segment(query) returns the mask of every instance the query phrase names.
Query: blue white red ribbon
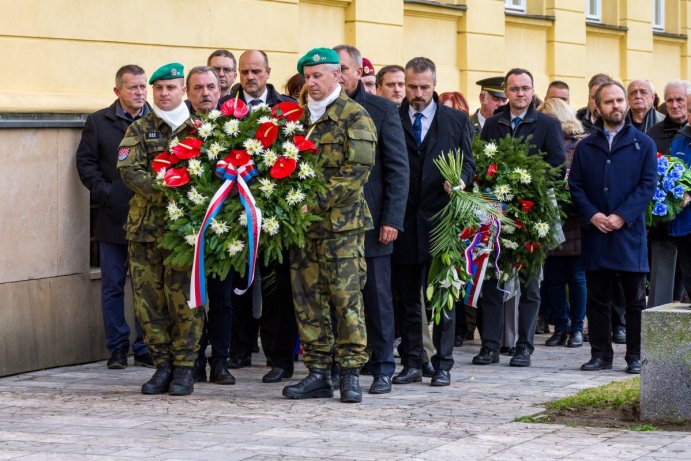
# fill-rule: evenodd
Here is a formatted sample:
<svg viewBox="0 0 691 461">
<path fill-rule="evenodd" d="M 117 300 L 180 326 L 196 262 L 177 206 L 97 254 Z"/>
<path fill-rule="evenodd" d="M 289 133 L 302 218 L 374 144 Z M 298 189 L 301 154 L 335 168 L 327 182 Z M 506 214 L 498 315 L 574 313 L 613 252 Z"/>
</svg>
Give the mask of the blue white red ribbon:
<svg viewBox="0 0 691 461">
<path fill-rule="evenodd" d="M 465 290 L 464 304 L 469 305 L 476 308 L 489 259 L 489 254 L 494 248 L 495 254 L 494 265 L 497 275 L 499 275 L 499 269 L 498 262 L 501 250 L 500 251 L 499 237 L 501 230 L 501 222 L 494 216 L 490 221 L 483 224 L 473 237 L 471 242 L 467 247 L 465 252 L 466 262 L 466 272 L 471 278 L 467 283 Z"/>
<path fill-rule="evenodd" d="M 256 203 L 247 183 L 258 174 L 255 164 L 252 160 L 240 167 L 236 166 L 221 159 L 217 164 L 216 175 L 225 181 L 213 196 L 196 237 L 192 270 L 192 278 L 190 286 L 190 300 L 188 304 L 192 309 L 203 305 L 207 303 L 206 278 L 204 266 L 204 233 L 211 221 L 219 212 L 228 195 L 237 183 L 239 196 L 247 217 L 248 241 L 248 268 L 247 287 L 243 289 L 235 289 L 235 294 L 244 294 L 253 282 L 261 228 L 261 210 L 256 207 Z"/>
</svg>

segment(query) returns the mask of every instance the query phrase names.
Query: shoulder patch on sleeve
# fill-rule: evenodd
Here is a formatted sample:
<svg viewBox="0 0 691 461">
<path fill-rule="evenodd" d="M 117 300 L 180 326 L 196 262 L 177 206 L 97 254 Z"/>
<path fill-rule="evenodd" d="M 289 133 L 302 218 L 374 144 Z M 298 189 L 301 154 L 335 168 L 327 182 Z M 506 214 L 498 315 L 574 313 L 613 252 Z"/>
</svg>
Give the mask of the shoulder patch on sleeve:
<svg viewBox="0 0 691 461">
<path fill-rule="evenodd" d="M 118 156 L 118 160 L 121 161 L 125 160 L 128 157 L 130 149 L 129 147 L 122 147 L 119 149 Z"/>
</svg>

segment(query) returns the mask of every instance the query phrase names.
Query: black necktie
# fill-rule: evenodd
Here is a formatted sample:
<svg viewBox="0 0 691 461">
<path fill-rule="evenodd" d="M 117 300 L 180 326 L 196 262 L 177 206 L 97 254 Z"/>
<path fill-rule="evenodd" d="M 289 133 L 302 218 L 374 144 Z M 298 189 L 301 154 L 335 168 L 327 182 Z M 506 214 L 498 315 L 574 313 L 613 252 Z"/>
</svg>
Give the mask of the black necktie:
<svg viewBox="0 0 691 461">
<path fill-rule="evenodd" d="M 256 106 L 263 103 L 261 99 L 254 99 L 249 102 L 250 106 Z"/>
</svg>

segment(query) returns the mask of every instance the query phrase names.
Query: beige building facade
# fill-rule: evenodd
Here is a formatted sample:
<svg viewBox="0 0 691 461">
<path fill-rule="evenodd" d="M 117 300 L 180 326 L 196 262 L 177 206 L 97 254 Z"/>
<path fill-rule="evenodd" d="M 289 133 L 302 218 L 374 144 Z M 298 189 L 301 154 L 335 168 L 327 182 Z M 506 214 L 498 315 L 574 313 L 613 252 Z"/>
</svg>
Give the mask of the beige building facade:
<svg viewBox="0 0 691 461">
<path fill-rule="evenodd" d="M 179 0 L 21 0 L 0 0 L 0 55 L 4 59 L 0 79 L 0 142 L 7 158 L 0 175 L 4 198 L 0 203 L 2 239 L 0 251 L 0 375 L 103 358 L 108 356 L 103 344 L 99 295 L 99 271 L 89 265 L 89 194 L 79 182 L 73 160 L 84 116 L 113 102 L 114 71 L 123 64 L 137 63 L 150 74 L 162 64 L 178 60 L 188 69 L 204 63 L 214 49 L 226 48 L 239 55 L 244 49 L 257 48 L 267 51 L 272 69 L 270 81 L 280 90 L 294 72 L 297 59 L 310 48 L 348 43 L 357 46 L 377 67 L 394 63 L 403 64 L 413 56 L 427 56 L 438 64 L 438 91 L 461 90 L 474 110 L 478 105 L 476 79 L 503 74 L 511 67 L 525 67 L 534 73 L 536 94 L 542 97 L 550 80 L 565 80 L 571 87 L 574 107 L 585 106 L 588 80 L 593 73 L 604 72 L 624 82 L 648 77 L 660 92 L 668 79 L 689 79 L 690 62 L 687 37 L 691 22 L 689 11 L 691 0 L 454 0 L 445 1 L 409 0 Z"/>
</svg>

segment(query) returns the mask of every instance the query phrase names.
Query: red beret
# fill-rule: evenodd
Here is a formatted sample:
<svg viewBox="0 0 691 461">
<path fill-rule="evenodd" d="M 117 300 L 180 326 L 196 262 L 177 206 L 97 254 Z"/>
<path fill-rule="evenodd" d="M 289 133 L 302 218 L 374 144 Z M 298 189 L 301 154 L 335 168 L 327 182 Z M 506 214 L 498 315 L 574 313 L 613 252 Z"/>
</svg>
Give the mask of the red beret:
<svg viewBox="0 0 691 461">
<path fill-rule="evenodd" d="M 370 60 L 366 58 L 363 57 L 363 77 L 371 76 L 375 76 L 375 71 L 373 66 Z"/>
</svg>

